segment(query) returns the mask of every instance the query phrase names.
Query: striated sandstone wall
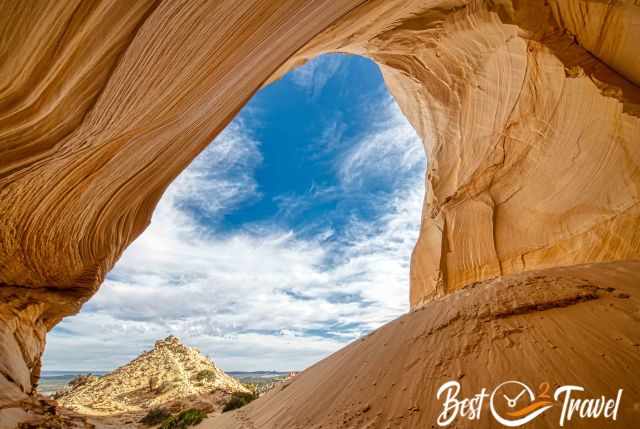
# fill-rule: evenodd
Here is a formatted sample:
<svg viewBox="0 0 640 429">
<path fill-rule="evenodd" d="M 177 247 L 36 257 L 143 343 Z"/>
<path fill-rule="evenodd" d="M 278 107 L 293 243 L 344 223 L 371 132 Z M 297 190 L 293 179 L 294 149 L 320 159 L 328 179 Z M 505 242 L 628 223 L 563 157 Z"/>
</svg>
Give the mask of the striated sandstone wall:
<svg viewBox="0 0 640 429">
<path fill-rule="evenodd" d="M 391 93 L 424 140 L 429 165 L 421 234 L 412 258 L 411 303 L 413 309 L 470 283 L 521 271 L 587 262 L 637 259 L 640 252 L 640 143 L 640 61 L 632 41 L 640 39 L 640 9 L 633 1 L 381 0 L 188 0 L 123 1 L 113 0 L 26 1 L 0 0 L 0 290 L 21 298 L 3 302 L 0 324 L 4 339 L 0 351 L 0 390 L 26 398 L 38 376 L 45 331 L 91 296 L 127 245 L 144 230 L 164 189 L 213 138 L 260 87 L 317 54 L 336 51 L 368 56 L 379 64 Z M 8 409 L 8 398 L 0 398 L 0 409 Z M 59 304 L 68 295 L 75 305 Z"/>
<path fill-rule="evenodd" d="M 429 165 L 421 234 L 412 258 L 411 303 L 413 309 L 470 283 L 517 272 L 589 262 L 637 259 L 640 251 L 640 88 L 640 56 L 634 54 L 633 40 L 640 38 L 640 7 L 630 2 L 551 1 L 505 2 L 425 1 L 391 2 L 368 2 L 317 37 L 278 71 L 281 75 L 301 57 L 310 58 L 319 53 L 336 50 L 369 56 L 380 65 L 389 89 L 424 141 Z"/>
</svg>

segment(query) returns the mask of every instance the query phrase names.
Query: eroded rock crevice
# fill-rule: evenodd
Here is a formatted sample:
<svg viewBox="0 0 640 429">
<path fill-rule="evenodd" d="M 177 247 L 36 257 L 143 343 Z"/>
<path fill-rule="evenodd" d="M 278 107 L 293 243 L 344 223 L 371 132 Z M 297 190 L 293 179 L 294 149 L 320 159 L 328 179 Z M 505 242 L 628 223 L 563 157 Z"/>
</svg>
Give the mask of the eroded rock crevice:
<svg viewBox="0 0 640 429">
<path fill-rule="evenodd" d="M 29 416 L 33 411 L 38 412 L 47 407 L 47 402 L 37 395 L 36 388 L 40 377 L 41 357 L 44 350 L 47 332 L 64 317 L 76 313 L 84 302 L 93 294 L 88 289 L 62 290 L 47 288 L 21 288 L 0 284 L 0 427 L 12 427 L 17 422 Z"/>
</svg>

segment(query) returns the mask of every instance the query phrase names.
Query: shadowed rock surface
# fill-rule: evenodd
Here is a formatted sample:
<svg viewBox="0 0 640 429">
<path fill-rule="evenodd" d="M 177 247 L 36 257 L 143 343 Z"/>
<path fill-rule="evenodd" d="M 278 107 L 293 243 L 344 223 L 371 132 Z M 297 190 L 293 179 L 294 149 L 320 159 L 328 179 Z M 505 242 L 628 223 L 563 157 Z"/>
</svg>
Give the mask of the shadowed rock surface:
<svg viewBox="0 0 640 429">
<path fill-rule="evenodd" d="M 606 2 L 592 0 L 508 1 L 452 0 L 247 0 L 63 1 L 0 1 L 0 213 L 0 426 L 11 427 L 29 414 L 24 411 L 34 401 L 46 332 L 67 315 L 74 314 L 95 292 L 124 249 L 148 225 L 153 209 L 167 186 L 222 129 L 260 87 L 324 51 L 364 55 L 379 63 L 388 88 L 423 140 L 429 163 L 421 234 L 412 257 L 410 306 L 415 309 L 475 282 L 545 268 L 597 262 L 638 260 L 640 247 L 640 89 L 640 62 L 635 46 L 640 38 L 640 9 L 633 0 Z M 638 330 L 638 319 L 629 317 L 625 323 Z M 606 335 L 608 322 L 597 327 Z"/>
</svg>

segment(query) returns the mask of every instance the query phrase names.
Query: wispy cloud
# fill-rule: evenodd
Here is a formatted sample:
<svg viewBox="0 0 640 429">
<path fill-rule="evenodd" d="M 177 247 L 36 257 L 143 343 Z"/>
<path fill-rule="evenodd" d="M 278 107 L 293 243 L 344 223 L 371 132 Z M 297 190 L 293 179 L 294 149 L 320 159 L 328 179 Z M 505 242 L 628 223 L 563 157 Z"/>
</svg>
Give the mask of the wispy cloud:
<svg viewBox="0 0 640 429">
<path fill-rule="evenodd" d="M 291 81 L 301 88 L 307 91 L 309 95 L 313 97 L 317 96 L 327 83 L 338 71 L 342 63 L 339 55 L 322 55 L 312 59 L 302 66 L 294 70 L 287 75 Z"/>
<path fill-rule="evenodd" d="M 200 215 L 216 218 L 232 205 L 260 195 L 252 172 L 261 161 L 260 147 L 244 124 L 235 121 L 170 187 L 155 212 L 150 228 L 129 247 L 104 285 L 79 315 L 65 319 L 51 335 L 45 356 L 45 369 L 108 369 L 126 362 L 161 337 L 172 332 L 211 355 L 224 369 L 302 369 L 349 342 L 408 310 L 408 269 L 411 250 L 417 238 L 424 190 L 424 156 L 419 138 L 391 101 L 386 101 L 375 122 L 380 124 L 361 136 L 335 161 L 340 183 L 336 189 L 314 189 L 308 196 L 325 192 L 366 192 L 369 181 L 384 180 L 393 182 L 393 191 L 375 200 L 376 214 L 372 219 L 351 218 L 339 236 L 329 229 L 310 237 L 272 224 L 224 235 L 203 228 Z"/>
<path fill-rule="evenodd" d="M 425 160 L 424 150 L 419 142 L 417 143 L 415 130 L 410 126 L 398 107 L 394 102 L 389 101 L 381 114 L 374 118 L 372 127 L 364 138 L 360 138 L 345 152 L 339 165 L 339 175 L 345 186 L 362 188 L 365 181 L 382 180 L 395 187 L 424 172 Z"/>
<path fill-rule="evenodd" d="M 156 218 L 168 215 L 167 211 L 173 211 L 177 208 L 184 209 L 180 212 L 190 215 L 191 211 L 196 210 L 210 220 L 215 220 L 221 216 L 224 211 L 228 211 L 246 200 L 260 197 L 254 175 L 254 171 L 262 161 L 259 144 L 246 130 L 240 118 L 230 124 L 216 139 L 214 143 L 208 146 L 175 181 L 165 194 L 159 209 L 161 211 Z M 186 225 L 189 221 L 183 220 Z"/>
</svg>

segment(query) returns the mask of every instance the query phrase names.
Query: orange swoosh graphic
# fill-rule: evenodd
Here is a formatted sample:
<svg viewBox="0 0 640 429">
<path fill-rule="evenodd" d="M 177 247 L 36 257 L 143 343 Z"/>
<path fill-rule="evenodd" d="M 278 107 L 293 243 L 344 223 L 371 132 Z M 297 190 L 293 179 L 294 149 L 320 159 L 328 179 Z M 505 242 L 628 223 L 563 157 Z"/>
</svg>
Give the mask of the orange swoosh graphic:
<svg viewBox="0 0 640 429">
<path fill-rule="evenodd" d="M 519 410 L 512 412 L 508 412 L 507 415 L 511 417 L 520 417 L 528 414 L 542 407 L 552 404 L 552 402 L 548 401 L 537 401 Z"/>
</svg>

